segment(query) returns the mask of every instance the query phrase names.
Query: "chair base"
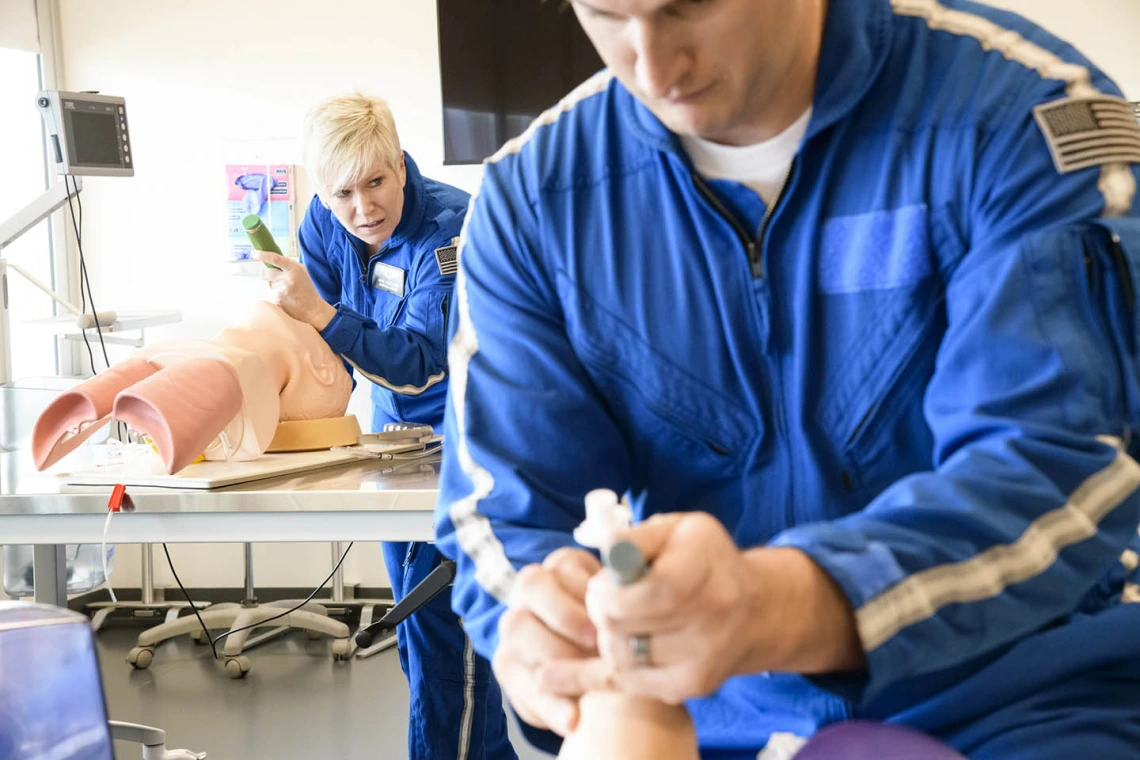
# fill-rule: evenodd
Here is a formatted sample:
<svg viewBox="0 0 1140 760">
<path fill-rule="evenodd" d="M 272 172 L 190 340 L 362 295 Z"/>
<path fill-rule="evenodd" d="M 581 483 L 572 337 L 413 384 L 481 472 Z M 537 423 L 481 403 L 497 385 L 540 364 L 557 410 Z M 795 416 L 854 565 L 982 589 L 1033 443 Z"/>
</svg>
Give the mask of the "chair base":
<svg viewBox="0 0 1140 760">
<path fill-rule="evenodd" d="M 100 630 L 111 615 L 118 611 L 130 611 L 133 616 L 138 616 L 139 612 L 147 611 L 160 612 L 165 611 L 165 623 L 171 623 L 178 619 L 182 611 L 190 609 L 192 603 L 184 601 L 168 601 L 157 599 L 153 602 L 129 601 L 107 602 L 94 602 L 87 605 L 89 609 L 97 610 L 92 619 L 92 626 L 95 633 Z M 193 602 L 193 606 L 201 611 L 211 606 L 211 602 Z"/>
<path fill-rule="evenodd" d="M 357 659 L 365 659 L 397 645 L 397 636 L 395 630 L 391 634 L 377 640 L 369 647 L 365 649 L 359 648 L 355 641 L 355 632 L 351 641 L 351 652 Z M 376 606 L 382 605 L 388 608 L 395 605 L 393 600 L 369 600 L 362 607 L 357 633 L 372 624 Z"/>
<path fill-rule="evenodd" d="M 348 625 L 329 617 L 326 607 L 312 602 L 282 617 L 270 620 L 296 604 L 292 601 L 281 601 L 263 605 L 217 604 L 200 613 L 202 622 L 195 616 L 185 616 L 144 631 L 138 638 L 136 647 L 128 654 L 127 660 L 136 670 L 150 667 L 157 644 L 181 635 L 190 635 L 197 641 L 204 641 L 203 622 L 208 630 L 237 630 L 247 626 L 276 628 L 250 640 L 254 627 L 239 631 L 225 638 L 222 651 L 226 672 L 233 678 L 243 678 L 250 670 L 250 660 L 242 654 L 245 650 L 292 629 L 306 630 L 312 639 L 327 636 L 333 638 L 332 653 L 336 660 L 349 659 L 351 648 Z"/>
</svg>

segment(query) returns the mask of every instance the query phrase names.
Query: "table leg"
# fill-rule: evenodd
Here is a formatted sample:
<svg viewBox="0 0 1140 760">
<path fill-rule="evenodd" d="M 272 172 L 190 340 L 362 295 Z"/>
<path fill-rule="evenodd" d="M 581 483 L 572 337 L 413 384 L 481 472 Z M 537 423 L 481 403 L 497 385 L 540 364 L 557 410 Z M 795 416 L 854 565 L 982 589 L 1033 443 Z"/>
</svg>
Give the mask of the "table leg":
<svg viewBox="0 0 1140 760">
<path fill-rule="evenodd" d="M 67 607 L 67 583 L 65 545 L 36 544 L 33 550 L 34 596 L 36 602 L 61 607 Z"/>
</svg>

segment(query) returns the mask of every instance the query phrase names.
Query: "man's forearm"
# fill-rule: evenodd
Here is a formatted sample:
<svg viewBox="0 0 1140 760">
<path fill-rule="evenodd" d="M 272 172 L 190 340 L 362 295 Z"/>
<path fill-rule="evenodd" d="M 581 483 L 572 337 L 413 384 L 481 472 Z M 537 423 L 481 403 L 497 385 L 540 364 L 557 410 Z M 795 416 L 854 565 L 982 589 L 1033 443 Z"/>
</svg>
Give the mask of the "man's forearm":
<svg viewBox="0 0 1140 760">
<path fill-rule="evenodd" d="M 781 634 L 775 637 L 771 630 L 748 629 L 747 634 L 753 645 L 743 663 L 743 674 L 770 670 L 804 673 L 819 673 L 862 670 L 865 666 L 864 652 L 858 637 L 854 613 L 844 593 L 831 577 L 802 551 L 787 547 L 764 548 L 744 552 L 754 580 L 748 600 L 757 613 L 747 616 L 752 622 L 780 620 Z"/>
</svg>

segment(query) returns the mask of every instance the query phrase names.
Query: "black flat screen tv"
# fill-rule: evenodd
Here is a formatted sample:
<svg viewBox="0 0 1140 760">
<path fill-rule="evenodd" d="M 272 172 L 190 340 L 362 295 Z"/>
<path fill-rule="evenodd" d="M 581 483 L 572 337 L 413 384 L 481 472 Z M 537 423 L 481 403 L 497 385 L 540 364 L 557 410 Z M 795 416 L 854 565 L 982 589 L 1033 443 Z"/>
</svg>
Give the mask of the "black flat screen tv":
<svg viewBox="0 0 1140 760">
<path fill-rule="evenodd" d="M 508 140 L 522 133 L 533 119 L 604 66 L 564 0 L 437 0 L 438 26 L 446 165 L 479 163 L 499 149 Z"/>
</svg>

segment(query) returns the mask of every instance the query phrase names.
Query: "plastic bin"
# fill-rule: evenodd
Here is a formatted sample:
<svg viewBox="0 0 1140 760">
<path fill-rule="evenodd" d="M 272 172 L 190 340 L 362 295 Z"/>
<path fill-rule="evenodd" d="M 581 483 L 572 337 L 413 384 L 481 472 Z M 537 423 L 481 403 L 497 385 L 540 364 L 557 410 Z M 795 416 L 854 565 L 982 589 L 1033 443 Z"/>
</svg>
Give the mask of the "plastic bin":
<svg viewBox="0 0 1140 760">
<path fill-rule="evenodd" d="M 105 582 L 100 556 L 101 544 L 66 545 L 67 594 L 78 594 L 93 590 Z M 3 589 L 6 594 L 13 597 L 33 596 L 34 590 L 33 549 L 32 545 L 5 545 L 3 549 Z M 108 544 L 108 571 L 113 574 L 114 546 Z"/>
<path fill-rule="evenodd" d="M 80 378 L 28 378 L 10 386 L 0 386 L 0 452 L 22 450 L 28 446 L 35 421 L 42 410 L 63 391 L 80 382 Z M 94 589 L 105 581 L 99 555 L 101 544 L 86 544 L 66 546 L 67 590 L 69 594 L 83 593 Z M 2 547 L 3 587 L 5 593 L 13 597 L 30 596 L 34 593 L 33 547 L 29 545 L 6 545 Z M 90 445 L 105 441 L 110 431 L 108 426 L 95 434 L 85 445 Z M 4 473 L 0 473 L 0 493 L 10 493 L 13 484 Z M 114 546 L 108 545 L 108 570 L 112 571 Z"/>
</svg>

